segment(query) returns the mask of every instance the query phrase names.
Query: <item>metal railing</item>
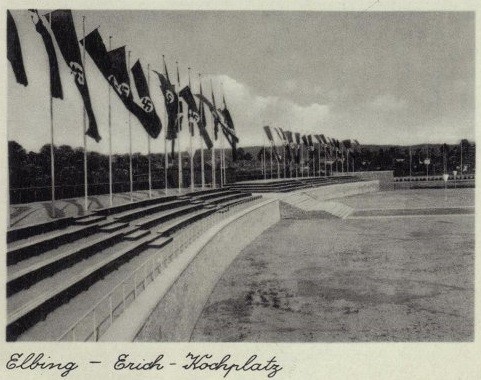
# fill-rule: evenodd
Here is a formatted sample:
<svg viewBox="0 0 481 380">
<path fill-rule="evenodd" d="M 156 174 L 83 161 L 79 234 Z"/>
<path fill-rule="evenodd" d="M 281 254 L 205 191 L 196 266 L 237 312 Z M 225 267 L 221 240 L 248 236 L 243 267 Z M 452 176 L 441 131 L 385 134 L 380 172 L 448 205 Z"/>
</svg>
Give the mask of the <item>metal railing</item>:
<svg viewBox="0 0 481 380">
<path fill-rule="evenodd" d="M 57 341 L 98 341 L 113 323 L 146 288 L 157 277 L 162 274 L 169 264 L 195 240 L 216 224 L 238 212 L 247 203 L 251 204 L 258 201 L 263 196 L 256 196 L 239 200 L 239 202 L 216 211 L 209 215 L 179 230 L 173 234 L 173 240 L 161 249 L 150 248 L 156 250 L 126 278 L 97 302 L 60 336 Z M 146 250 L 150 249 L 147 244 Z"/>
</svg>

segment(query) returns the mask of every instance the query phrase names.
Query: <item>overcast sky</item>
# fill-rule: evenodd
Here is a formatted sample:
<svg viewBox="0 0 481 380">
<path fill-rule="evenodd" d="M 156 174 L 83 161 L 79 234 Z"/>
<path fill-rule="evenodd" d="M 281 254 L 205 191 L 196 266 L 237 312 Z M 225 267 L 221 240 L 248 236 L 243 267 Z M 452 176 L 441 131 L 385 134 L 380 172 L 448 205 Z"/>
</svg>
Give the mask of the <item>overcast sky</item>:
<svg viewBox="0 0 481 380">
<path fill-rule="evenodd" d="M 356 12 L 130 11 L 73 11 L 79 40 L 82 32 L 82 16 L 86 16 L 86 33 L 98 26 L 106 44 L 112 35 L 112 49 L 125 44 L 132 52 L 131 64 L 139 57 L 146 72 L 148 62 L 153 69 L 162 70 L 162 53 L 166 58 L 170 72 L 175 73 L 175 61 L 179 61 L 182 85 L 187 84 L 187 67 L 191 67 L 193 87 L 198 90 L 198 73 L 204 73 L 203 88 L 210 96 L 210 77 L 219 102 L 222 82 L 230 110 L 242 145 L 262 144 L 264 138 L 263 125 L 275 126 L 301 133 L 321 133 L 341 139 L 353 138 L 367 144 L 408 144 L 429 142 L 454 143 L 463 138 L 474 139 L 474 32 L 474 13 L 460 12 Z M 25 88 L 16 83 L 10 65 L 8 69 L 8 138 L 19 141 L 27 150 L 36 150 L 49 141 L 49 92 L 47 55 L 41 38 L 36 32 L 27 11 L 12 11 L 19 32 L 29 85 Z M 64 59 L 58 54 L 65 100 L 54 100 L 55 143 L 82 146 L 82 103 Z M 87 149 L 108 152 L 108 122 L 107 83 L 87 55 L 87 79 L 102 141 L 98 144 L 89 138 Z M 115 152 L 128 152 L 127 110 L 112 93 L 113 146 Z M 165 127 L 165 111 L 157 77 L 151 75 L 150 84 L 153 101 Z M 134 151 L 146 151 L 147 134 L 133 117 Z M 163 131 L 158 139 L 152 142 L 152 152 L 163 152 Z M 185 147 L 188 141 L 185 135 L 180 143 Z"/>
</svg>

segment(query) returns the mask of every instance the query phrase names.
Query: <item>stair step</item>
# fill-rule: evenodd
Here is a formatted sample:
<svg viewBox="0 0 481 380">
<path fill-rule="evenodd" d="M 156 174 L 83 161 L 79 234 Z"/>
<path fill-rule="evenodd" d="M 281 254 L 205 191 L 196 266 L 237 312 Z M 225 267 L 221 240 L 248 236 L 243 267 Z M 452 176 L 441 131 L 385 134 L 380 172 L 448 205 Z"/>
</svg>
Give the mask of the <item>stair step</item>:
<svg viewBox="0 0 481 380">
<path fill-rule="evenodd" d="M 159 214 L 155 214 L 146 218 L 141 219 L 136 222 L 136 226 L 144 228 L 150 228 L 150 227 L 176 217 L 202 208 L 202 205 L 198 204 L 197 205 L 189 204 L 188 205 L 164 211 Z"/>
<path fill-rule="evenodd" d="M 100 230 L 100 231 L 105 232 L 113 232 L 128 226 L 128 223 L 125 222 L 125 223 L 113 221 L 111 221 L 106 225 L 101 227 Z"/>
<path fill-rule="evenodd" d="M 136 231 L 124 236 L 123 238 L 126 240 L 134 241 L 139 239 L 150 234 L 150 231 L 148 230 L 140 230 L 140 229 Z"/>
<path fill-rule="evenodd" d="M 71 274 L 59 283 L 54 287 L 50 286 L 41 290 L 37 296 L 32 298 L 27 302 L 16 305 L 7 311 L 7 339 L 13 340 L 24 331 L 53 310 L 90 286 L 91 283 L 98 281 L 98 277 L 110 272 L 121 262 L 139 253 L 153 238 L 147 237 L 138 241 L 132 242 L 113 253 L 107 255 L 93 265 L 85 267 L 79 268 L 75 266 L 71 268 Z"/>
<path fill-rule="evenodd" d="M 173 232 L 191 223 L 209 215 L 216 211 L 213 209 L 207 210 L 203 209 L 204 210 L 198 210 L 193 213 L 186 214 L 185 216 L 181 216 L 166 223 L 162 225 L 160 229 L 156 231 L 158 235 L 165 236 L 169 236 Z"/>
<path fill-rule="evenodd" d="M 61 245 L 78 239 L 85 235 L 94 232 L 98 226 L 92 225 L 73 225 L 73 226 L 45 235 L 34 236 L 11 244 L 7 251 L 7 265 L 13 265 L 21 261 L 34 256 L 37 256 L 51 249 L 53 249 Z"/>
<path fill-rule="evenodd" d="M 188 200 L 179 200 L 177 199 L 172 201 L 159 203 L 156 204 L 130 210 L 120 213 L 112 217 L 117 221 L 129 221 L 145 217 L 152 214 L 166 210 L 174 209 L 183 205 L 189 204 Z"/>
<path fill-rule="evenodd" d="M 148 244 L 148 247 L 155 248 L 161 248 L 173 241 L 173 237 L 166 237 L 160 236 L 153 241 Z"/>
<path fill-rule="evenodd" d="M 106 219 L 106 216 L 98 215 L 89 215 L 89 216 L 78 218 L 75 221 L 76 224 L 83 225 L 93 224 L 93 223 L 101 221 Z"/>
<path fill-rule="evenodd" d="M 93 239 L 89 239 L 79 246 L 72 248 L 33 264 L 21 267 L 17 266 L 8 272 L 7 277 L 7 294 L 10 295 L 15 293 L 26 287 L 30 286 L 40 281 L 44 278 L 62 270 L 61 267 L 73 262 L 77 262 L 88 256 L 93 255 L 100 250 L 106 245 L 121 239 L 124 234 L 129 234 L 137 230 L 137 227 L 130 228 L 107 235 L 103 234 Z"/>
<path fill-rule="evenodd" d="M 207 204 L 203 207 L 206 209 L 215 209 L 217 206 L 214 204 Z"/>
</svg>

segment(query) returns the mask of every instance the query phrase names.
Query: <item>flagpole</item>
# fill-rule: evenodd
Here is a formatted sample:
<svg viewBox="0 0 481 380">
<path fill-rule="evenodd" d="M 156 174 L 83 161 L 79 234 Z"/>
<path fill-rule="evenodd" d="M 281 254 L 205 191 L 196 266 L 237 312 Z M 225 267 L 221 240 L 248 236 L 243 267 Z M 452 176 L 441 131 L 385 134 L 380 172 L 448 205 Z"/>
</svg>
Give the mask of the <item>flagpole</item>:
<svg viewBox="0 0 481 380">
<path fill-rule="evenodd" d="M 349 152 L 348 148 L 345 148 L 346 157 L 345 170 L 346 173 L 349 173 Z"/>
<path fill-rule="evenodd" d="M 223 187 L 225 185 L 226 181 L 226 173 L 225 154 L 225 148 L 224 135 L 221 141 L 222 142 L 221 157 L 222 166 L 221 166 L 223 182 L 222 180 Z M 223 86 L 223 82 L 221 82 L 221 90 L 223 97 L 224 104 L 224 108 L 226 107 L 225 100 L 225 96 Z"/>
<path fill-rule="evenodd" d="M 84 159 L 84 212 L 86 213 L 88 210 L 88 177 L 87 172 L 88 168 L 87 159 L 87 148 L 86 129 L 87 131 L 86 122 L 86 110 L 84 104 L 83 113 L 83 137 Z M 85 44 L 82 44 L 82 56 L 84 72 L 84 77 L 85 75 L 86 62 L 85 55 Z M 85 16 L 82 16 L 82 22 L 83 38 L 85 41 Z"/>
<path fill-rule="evenodd" d="M 463 176 L 463 141 L 461 138 L 460 147 L 460 167 L 461 179 L 463 179 L 462 174 Z"/>
<path fill-rule="evenodd" d="M 190 180 L 191 184 L 190 185 L 191 191 L 194 191 L 194 179 L 195 181 L 194 175 L 193 154 L 193 138 L 194 126 L 192 122 L 192 130 L 189 131 L 190 155 Z M 188 68 L 188 78 L 189 86 L 192 90 L 191 84 L 190 73 L 191 68 L 189 66 Z"/>
<path fill-rule="evenodd" d="M 52 89 L 51 87 L 50 96 L 50 134 L 51 142 L 50 147 L 51 181 L 51 202 L 52 218 L 56 218 L 55 201 L 55 165 L 54 158 L 55 160 L 54 151 L 54 131 L 53 108 L 53 100 Z M 8 186 L 7 189 L 9 196 L 9 206 L 10 204 L 10 190 Z M 52 21 L 51 20 L 51 13 L 49 13 L 49 24 L 51 25 Z M 10 208 L 8 214 L 10 216 Z"/>
<path fill-rule="evenodd" d="M 310 155 L 311 148 L 310 145 L 309 145 L 306 150 L 306 154 L 307 168 L 307 178 L 311 177 L 310 176 L 310 168 L 311 164 Z M 307 139 L 307 136 L 306 137 Z"/>
<path fill-rule="evenodd" d="M 148 139 L 148 176 L 149 194 L 149 198 L 152 198 L 152 183 L 151 162 L 151 136 L 147 133 Z M 150 87 L 150 64 L 148 64 L 147 67 L 147 85 L 149 89 Z"/>
<path fill-rule="evenodd" d="M 336 173 L 337 175 L 339 171 L 338 168 L 338 151 L 337 146 L 335 150 L 335 155 L 336 169 Z"/>
<path fill-rule="evenodd" d="M 328 171 L 327 166 L 327 145 L 324 145 L 324 166 L 325 172 L 324 177 L 328 178 L 327 177 L 327 169 Z"/>
<path fill-rule="evenodd" d="M 318 176 L 321 177 L 321 157 L 320 152 L 321 148 L 321 144 L 319 142 L 318 147 Z"/>
<path fill-rule="evenodd" d="M 168 155 L 167 134 L 167 128 L 165 128 L 164 131 L 164 173 L 165 191 L 165 195 L 167 195 L 168 187 Z M 165 57 L 166 56 L 162 55 L 165 70 L 165 74 L 167 78 L 167 68 L 165 62 Z M 177 100 L 180 101 L 180 100 L 181 99 Z"/>
<path fill-rule="evenodd" d="M 333 167 L 334 161 L 333 150 L 333 146 L 331 145 L 329 145 L 329 157 L 331 162 L 330 165 L 330 176 L 334 175 L 333 174 Z M 331 139 L 331 143 L 332 145 L 332 141 Z"/>
<path fill-rule="evenodd" d="M 204 142 L 199 132 L 200 154 L 201 152 L 201 188 L 204 189 L 205 187 L 205 181 L 204 162 Z M 202 113 L 204 116 L 205 120 L 205 116 L 204 112 L 205 112 L 204 106 L 201 102 L 200 104 L 203 112 Z M 201 75 L 199 72 L 199 81 L 201 87 Z"/>
<path fill-rule="evenodd" d="M 132 134 L 131 117 L 131 113 L 129 110 L 128 114 L 128 118 L 129 138 L 129 171 L 130 193 L 130 201 L 133 202 L 133 173 L 132 152 Z M 129 49 L 127 58 L 128 62 L 128 66 L 130 69 L 130 56 L 131 52 Z"/>
<path fill-rule="evenodd" d="M 212 174 L 211 172 L 212 178 L 211 183 L 211 187 L 214 188 L 216 187 L 216 173 L 215 152 L 215 143 L 216 139 L 215 137 L 214 139 L 212 148 L 211 161 L 211 166 Z M 215 105 L 212 79 L 210 79 L 212 99 L 215 107 Z M 213 132 L 214 138 L 215 136 L 215 119 L 214 114 L 212 114 L 213 126 Z"/>
<path fill-rule="evenodd" d="M 181 120 L 178 115 L 177 122 L 177 136 L 178 158 L 178 192 L 181 193 L 182 185 L 182 160 L 180 142 L 180 138 Z M 180 89 L 180 77 L 179 75 L 177 76 L 179 89 Z M 178 106 L 178 110 L 180 110 L 180 102 L 181 100 L 179 98 Z M 178 67 L 178 63 L 176 60 L 177 73 L 179 73 Z"/>
<path fill-rule="evenodd" d="M 280 161 L 278 156 L 276 157 L 277 165 L 277 176 L 279 180 L 280 178 Z"/>
<path fill-rule="evenodd" d="M 112 123 L 111 118 L 112 120 L 111 113 L 111 87 L 108 82 L 108 116 L 109 138 L 109 203 L 111 208 L 113 205 L 113 183 L 112 162 Z M 111 47 L 112 36 L 109 36 L 109 52 L 112 48 Z"/>
<path fill-rule="evenodd" d="M 341 147 L 341 172 L 344 173 L 344 151 Z"/>
<path fill-rule="evenodd" d="M 294 160 L 294 166 L 296 169 L 296 179 L 298 174 L 299 168 L 298 170 L 299 163 L 298 165 L 297 159 L 299 151 L 299 145 L 297 143 L 297 139 L 296 142 L 296 156 Z M 299 160 L 300 162 L 300 158 L 299 156 Z"/>
<path fill-rule="evenodd" d="M 191 191 L 194 191 L 194 179 L 195 181 L 194 175 L 194 171 L 193 152 L 193 137 L 194 136 L 190 135 L 190 170 L 191 184 L 190 189 L 191 187 Z"/>
<path fill-rule="evenodd" d="M 267 178 L 266 165 L 266 150 L 265 137 L 264 135 L 263 142 L 263 170 L 264 180 L 268 179 Z"/>
<path fill-rule="evenodd" d="M 283 174 L 285 180 L 287 174 L 286 165 L 286 159 L 287 147 L 288 146 L 284 145 L 284 149 L 283 164 Z"/>
<path fill-rule="evenodd" d="M 223 169 L 223 174 L 224 186 L 226 183 L 226 167 L 225 150 L 225 146 L 223 146 L 222 153 Z"/>
<path fill-rule="evenodd" d="M 219 153 L 220 159 L 220 187 L 222 188 L 224 184 L 224 179 L 223 164 L 223 160 L 224 142 L 224 137 L 222 132 L 221 136 L 221 140 L 220 142 L 221 148 Z"/>
<path fill-rule="evenodd" d="M 301 151 L 300 164 L 301 178 L 305 177 L 304 176 L 303 168 L 304 164 L 304 153 L 303 144 L 302 142 L 300 147 Z"/>
<path fill-rule="evenodd" d="M 213 140 L 213 144 L 211 158 L 211 172 L 212 170 L 211 177 L 212 175 L 211 183 L 211 187 L 214 188 L 215 188 L 215 148 L 215 143 Z M 215 130 L 215 126 L 213 124 L 213 131 Z"/>
</svg>

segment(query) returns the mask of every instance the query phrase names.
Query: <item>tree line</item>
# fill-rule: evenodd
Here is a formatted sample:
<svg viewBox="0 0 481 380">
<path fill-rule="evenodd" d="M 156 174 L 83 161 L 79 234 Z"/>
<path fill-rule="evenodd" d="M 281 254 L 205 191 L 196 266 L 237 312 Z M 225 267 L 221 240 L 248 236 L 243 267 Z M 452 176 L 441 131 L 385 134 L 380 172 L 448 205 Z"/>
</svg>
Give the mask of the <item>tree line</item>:
<svg viewBox="0 0 481 380">
<path fill-rule="evenodd" d="M 350 170 L 363 171 L 394 170 L 394 176 L 408 176 L 411 170 L 411 175 L 426 175 L 425 159 L 429 157 L 430 161 L 428 169 L 430 175 L 441 175 L 445 169 L 452 174 L 453 169 L 461 173 L 461 154 L 462 156 L 463 173 L 475 173 L 475 143 L 464 139 L 460 144 L 454 145 L 433 144 L 408 147 L 402 146 L 387 146 L 365 145 L 355 152 L 350 152 Z M 28 151 L 16 141 L 8 141 L 9 181 L 12 203 L 16 203 L 49 198 L 51 182 L 50 157 L 50 144 L 45 144 L 38 152 Z M 55 181 L 59 197 L 83 196 L 84 170 L 84 148 L 76 148 L 66 145 L 54 146 L 55 168 Z M 227 165 L 239 173 L 239 178 L 244 177 L 240 173 L 246 173 L 253 177 L 260 175 L 263 156 L 263 147 L 245 147 L 238 149 L 236 162 L 231 161 L 230 149 L 226 150 Z M 92 187 L 89 193 L 99 194 L 108 192 L 109 160 L 107 155 L 88 151 L 87 155 L 88 171 L 88 184 Z M 113 179 L 115 192 L 129 191 L 130 186 L 129 154 L 113 154 Z M 135 152 L 132 156 L 133 179 L 134 189 L 146 189 L 148 185 L 148 155 Z M 158 153 L 151 155 L 152 178 L 158 188 L 164 187 L 164 154 Z M 204 159 L 206 174 L 210 171 L 211 153 L 205 149 Z M 185 176 L 189 176 L 189 157 L 184 152 L 182 165 L 185 171 Z M 196 151 L 194 158 L 196 173 L 200 172 L 200 152 Z M 316 149 L 310 156 L 318 168 L 318 153 Z M 172 166 L 168 179 L 175 180 L 176 171 Z M 321 168 L 323 170 L 324 150 L 321 149 Z M 176 167 L 177 161 L 171 157 L 168 161 Z M 270 160 L 270 149 L 266 149 L 266 160 Z M 38 193 L 34 197 L 29 195 L 33 191 Z M 175 183 L 168 183 L 169 186 L 176 187 Z M 281 154 L 283 149 L 277 149 Z"/>
</svg>

